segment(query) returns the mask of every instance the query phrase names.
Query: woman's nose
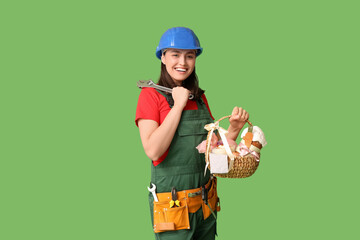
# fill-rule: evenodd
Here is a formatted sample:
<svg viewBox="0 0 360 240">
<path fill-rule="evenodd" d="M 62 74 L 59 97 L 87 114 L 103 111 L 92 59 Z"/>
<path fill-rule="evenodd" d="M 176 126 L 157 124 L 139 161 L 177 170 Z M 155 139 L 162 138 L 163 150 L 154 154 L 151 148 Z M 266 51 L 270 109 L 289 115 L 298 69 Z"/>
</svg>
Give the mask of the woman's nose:
<svg viewBox="0 0 360 240">
<path fill-rule="evenodd" d="M 180 56 L 179 63 L 183 65 L 185 65 L 185 59 L 186 61 L 185 56 Z"/>
</svg>

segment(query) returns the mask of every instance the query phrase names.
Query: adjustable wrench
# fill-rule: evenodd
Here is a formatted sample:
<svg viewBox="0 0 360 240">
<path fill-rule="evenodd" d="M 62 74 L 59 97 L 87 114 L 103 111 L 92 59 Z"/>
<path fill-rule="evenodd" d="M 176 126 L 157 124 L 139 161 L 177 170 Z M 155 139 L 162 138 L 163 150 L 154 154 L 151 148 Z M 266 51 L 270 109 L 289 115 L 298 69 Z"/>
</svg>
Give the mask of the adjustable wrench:
<svg viewBox="0 0 360 240">
<path fill-rule="evenodd" d="M 166 87 L 160 86 L 156 84 L 151 80 L 139 80 L 137 83 L 137 87 L 141 88 L 145 87 L 149 87 L 157 89 L 161 91 L 168 92 L 168 93 L 172 93 L 172 89 Z M 189 97 L 190 100 L 194 98 L 194 95 L 192 94 L 190 94 Z"/>
<path fill-rule="evenodd" d="M 156 190 L 156 185 L 152 183 L 151 182 L 152 188 L 148 187 L 148 189 L 152 194 L 155 201 L 156 202 L 158 202 L 158 198 L 157 198 L 155 190 Z"/>
</svg>

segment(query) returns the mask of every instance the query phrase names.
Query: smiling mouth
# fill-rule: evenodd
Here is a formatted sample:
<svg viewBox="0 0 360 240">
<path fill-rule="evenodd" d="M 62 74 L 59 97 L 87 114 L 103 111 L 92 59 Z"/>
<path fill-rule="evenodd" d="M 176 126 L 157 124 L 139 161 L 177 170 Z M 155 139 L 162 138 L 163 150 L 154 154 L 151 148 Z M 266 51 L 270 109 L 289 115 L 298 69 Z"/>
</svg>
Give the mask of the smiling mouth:
<svg viewBox="0 0 360 240">
<path fill-rule="evenodd" d="M 176 71 L 181 72 L 186 72 L 187 70 L 188 69 L 180 68 L 175 68 Z"/>
</svg>

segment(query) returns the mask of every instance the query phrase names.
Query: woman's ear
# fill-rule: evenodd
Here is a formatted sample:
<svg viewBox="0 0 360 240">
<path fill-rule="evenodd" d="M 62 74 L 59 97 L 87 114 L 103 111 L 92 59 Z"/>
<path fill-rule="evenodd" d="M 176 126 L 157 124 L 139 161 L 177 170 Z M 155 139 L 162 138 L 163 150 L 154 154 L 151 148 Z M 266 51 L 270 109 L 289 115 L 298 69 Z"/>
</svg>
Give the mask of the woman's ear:
<svg viewBox="0 0 360 240">
<path fill-rule="evenodd" d="M 162 63 L 165 65 L 166 65 L 165 62 L 165 58 L 164 54 L 162 54 L 161 59 Z"/>
</svg>

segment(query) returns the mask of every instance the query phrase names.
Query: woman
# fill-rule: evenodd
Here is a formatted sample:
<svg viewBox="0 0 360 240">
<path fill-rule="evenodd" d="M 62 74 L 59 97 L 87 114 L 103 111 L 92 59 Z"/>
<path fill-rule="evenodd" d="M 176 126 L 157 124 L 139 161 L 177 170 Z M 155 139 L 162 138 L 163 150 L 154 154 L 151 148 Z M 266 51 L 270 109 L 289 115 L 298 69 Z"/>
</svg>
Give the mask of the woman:
<svg viewBox="0 0 360 240">
<path fill-rule="evenodd" d="M 195 68 L 196 59 L 202 52 L 198 38 L 192 30 L 182 27 L 176 27 L 166 31 L 161 38 L 155 54 L 161 61 L 161 74 L 158 84 L 173 89 L 172 94 L 166 94 L 152 88 L 145 88 L 141 91 L 138 102 L 135 122 L 139 128 L 141 140 L 146 154 L 152 161 L 151 168 L 151 183 L 155 185 L 158 201 L 154 200 L 153 194 L 149 194 L 149 200 L 153 225 L 156 239 L 214 239 L 216 232 L 216 217 L 218 206 L 218 199 L 216 189 L 216 178 L 211 178 L 208 169 L 204 175 L 205 165 L 204 155 L 198 153 L 195 147 L 206 138 L 207 132 L 203 127 L 214 120 L 212 116 L 203 90 L 199 88 Z M 249 116 L 244 109 L 235 107 L 229 120 L 230 124 L 227 137 L 235 140 Z M 188 100 L 191 93 L 195 98 Z"/>
</svg>

